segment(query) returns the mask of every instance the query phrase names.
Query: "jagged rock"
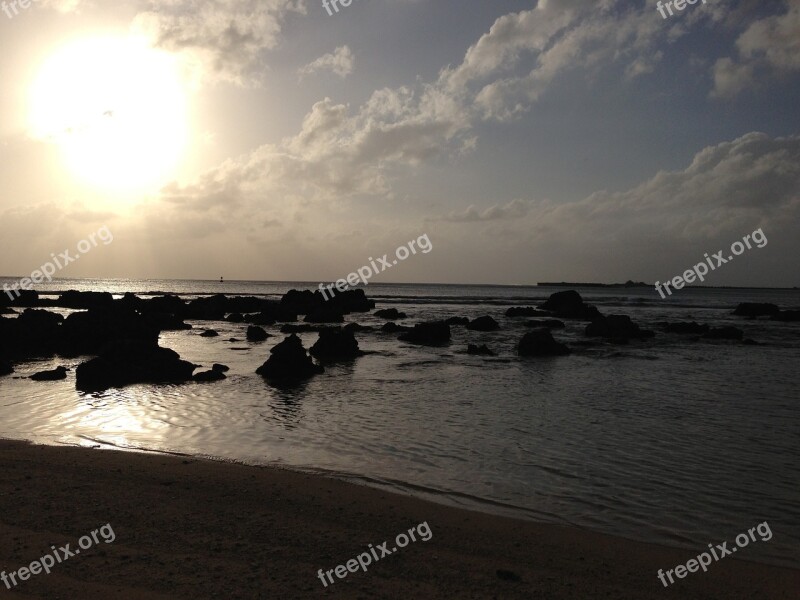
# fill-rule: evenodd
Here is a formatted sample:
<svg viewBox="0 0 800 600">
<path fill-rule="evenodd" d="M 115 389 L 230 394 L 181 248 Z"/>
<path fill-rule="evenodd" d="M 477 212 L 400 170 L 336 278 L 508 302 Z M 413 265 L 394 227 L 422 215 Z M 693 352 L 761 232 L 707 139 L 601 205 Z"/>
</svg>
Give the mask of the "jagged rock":
<svg viewBox="0 0 800 600">
<path fill-rule="evenodd" d="M 29 378 L 35 381 L 53 381 L 62 380 L 67 378 L 67 368 L 60 366 L 53 370 L 37 372 Z"/>
<path fill-rule="evenodd" d="M 402 341 L 417 344 L 434 346 L 449 343 L 451 336 L 450 326 L 444 322 L 427 322 L 416 324 L 412 330 L 406 332 L 398 337 Z"/>
<path fill-rule="evenodd" d="M 326 329 L 319 332 L 319 338 L 310 349 L 310 353 L 318 359 L 332 360 L 349 359 L 361 356 L 365 353 L 359 349 L 358 343 L 351 331 Z"/>
<path fill-rule="evenodd" d="M 76 389 L 83 391 L 99 391 L 114 387 L 118 388 L 137 383 L 182 383 L 190 380 L 195 367 L 192 363 L 182 360 L 176 352 L 159 346 L 155 343 L 141 340 L 125 340 L 114 342 L 108 345 L 99 356 L 79 365 L 76 371 Z"/>
<path fill-rule="evenodd" d="M 303 380 L 324 372 L 324 367 L 316 365 L 306 352 L 299 337 L 293 334 L 271 349 L 271 356 L 262 366 L 257 369 L 256 373 L 269 380 L 281 383 L 290 383 Z"/>
<path fill-rule="evenodd" d="M 584 320 L 593 320 L 602 316 L 596 307 L 585 304 L 579 293 L 573 290 L 553 293 L 547 301 L 540 306 L 540 308 L 549 312 L 560 318 L 568 318 Z"/>
<path fill-rule="evenodd" d="M 734 311 L 733 314 L 739 316 L 743 316 L 751 318 L 755 318 L 761 316 L 770 316 L 778 314 L 781 311 L 777 305 L 769 303 L 740 303 Z"/>
<path fill-rule="evenodd" d="M 554 340 L 549 330 L 545 329 L 537 329 L 525 334 L 519 343 L 517 351 L 520 356 L 558 356 L 567 355 L 571 352 L 567 346 Z"/>
<path fill-rule="evenodd" d="M 553 319 L 547 319 L 543 320 L 530 320 L 525 323 L 525 327 L 539 328 L 543 327 L 549 329 L 561 329 L 565 328 L 564 322 L 559 320 Z"/>
<path fill-rule="evenodd" d="M 375 316 L 383 319 L 394 320 L 398 320 L 407 318 L 406 313 L 401 312 L 394 308 L 385 309 L 379 310 L 374 313 Z"/>
<path fill-rule="evenodd" d="M 710 339 L 733 340 L 742 340 L 744 333 L 742 330 L 732 326 L 726 326 L 719 328 L 711 328 L 703 337 Z"/>
<path fill-rule="evenodd" d="M 253 342 L 260 342 L 264 341 L 271 336 L 262 328 L 257 326 L 249 326 L 247 330 L 246 337 L 248 341 Z"/>
<path fill-rule="evenodd" d="M 281 306 L 288 308 L 299 314 L 305 315 L 322 307 L 324 300 L 321 294 L 305 290 L 301 291 L 293 289 L 283 295 L 280 301 Z"/>
<path fill-rule="evenodd" d="M 488 348 L 486 344 L 479 346 L 470 343 L 468 346 L 467 353 L 471 355 L 491 356 L 495 356 L 495 353 Z"/>
<path fill-rule="evenodd" d="M 335 295 L 327 301 L 323 300 L 326 306 L 333 308 L 344 314 L 349 314 L 353 312 L 369 312 L 375 308 L 375 301 L 368 299 L 363 289 L 350 289 L 343 292 L 336 291 Z M 318 291 L 314 293 L 322 298 L 322 294 Z"/>
<path fill-rule="evenodd" d="M 218 337 L 219 333 L 215 330 L 211 329 L 207 329 L 201 333 L 200 336 L 203 337 Z"/>
<path fill-rule="evenodd" d="M 654 337 L 655 333 L 648 330 L 643 330 L 626 315 L 610 315 L 597 318 L 588 325 L 585 330 L 585 335 L 589 337 L 601 337 L 624 340 L 633 339 L 642 339 Z"/>
<path fill-rule="evenodd" d="M 493 331 L 500 329 L 499 324 L 489 315 L 479 317 L 471 321 L 466 327 L 469 330 L 486 332 Z"/>
</svg>

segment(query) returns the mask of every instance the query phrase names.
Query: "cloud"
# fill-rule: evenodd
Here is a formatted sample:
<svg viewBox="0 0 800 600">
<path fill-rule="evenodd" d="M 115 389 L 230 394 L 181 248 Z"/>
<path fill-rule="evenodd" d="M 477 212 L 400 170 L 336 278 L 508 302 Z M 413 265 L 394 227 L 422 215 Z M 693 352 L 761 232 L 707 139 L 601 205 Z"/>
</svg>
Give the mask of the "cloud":
<svg viewBox="0 0 800 600">
<path fill-rule="evenodd" d="M 157 0 L 148 0 L 148 9 L 138 14 L 133 22 L 133 29 L 150 37 L 156 46 L 182 54 L 192 66 L 201 71 L 205 78 L 230 82 L 241 85 L 254 85 L 261 81 L 265 67 L 263 60 L 263 53 L 277 46 L 285 17 L 292 13 L 306 13 L 304 0 Z"/>
<path fill-rule="evenodd" d="M 711 95 L 718 98 L 732 98 L 754 84 L 756 70 L 764 75 L 779 74 L 800 70 L 800 0 L 786 0 L 786 12 L 760 19 L 750 24 L 737 40 L 736 45 L 738 55 L 735 59 L 728 57 L 719 59 L 713 68 L 714 88 Z"/>
<path fill-rule="evenodd" d="M 503 206 L 498 205 L 494 205 L 480 212 L 473 204 L 463 211 L 453 211 L 446 216 L 434 220 L 442 220 L 452 222 L 474 222 L 504 220 L 511 220 L 523 217 L 529 212 L 531 207 L 529 202 L 517 199 L 515 199 Z"/>
<path fill-rule="evenodd" d="M 349 47 L 345 45 L 336 48 L 333 53 L 327 53 L 301 68 L 298 72 L 301 77 L 322 71 L 329 70 L 342 78 L 354 72 L 354 57 Z"/>
</svg>

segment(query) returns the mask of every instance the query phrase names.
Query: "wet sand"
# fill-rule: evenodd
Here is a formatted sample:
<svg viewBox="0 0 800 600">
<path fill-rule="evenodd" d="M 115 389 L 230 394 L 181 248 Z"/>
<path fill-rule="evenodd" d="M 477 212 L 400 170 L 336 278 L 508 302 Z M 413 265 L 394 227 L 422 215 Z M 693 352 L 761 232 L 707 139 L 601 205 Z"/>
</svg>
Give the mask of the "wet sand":
<svg viewBox="0 0 800 600">
<path fill-rule="evenodd" d="M 656 576 L 658 569 L 671 569 L 703 551 L 667 548 L 571 528 L 529 522 L 453 508 L 314 475 L 173 456 L 33 445 L 0 439 L 0 569 L 14 572 L 49 552 L 51 545 L 76 547 L 79 538 L 109 522 L 116 536 L 114 543 L 101 543 L 54 567 L 50 575 L 37 574 L 10 591 L 0 582 L 0 598 L 94 599 L 219 598 L 487 598 L 618 599 L 671 598 L 677 599 L 798 598 L 800 571 L 727 558 L 664 589 Z M 359 571 L 323 588 L 317 570 L 328 570 L 387 540 L 392 549 L 396 535 L 426 521 L 433 535 L 429 542 L 417 541 Z"/>
</svg>

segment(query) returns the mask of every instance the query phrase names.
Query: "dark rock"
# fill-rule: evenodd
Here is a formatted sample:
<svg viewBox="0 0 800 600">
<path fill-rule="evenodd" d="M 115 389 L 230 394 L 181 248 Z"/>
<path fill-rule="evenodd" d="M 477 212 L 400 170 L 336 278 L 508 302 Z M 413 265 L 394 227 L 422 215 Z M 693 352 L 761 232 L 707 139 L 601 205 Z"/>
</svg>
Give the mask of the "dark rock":
<svg viewBox="0 0 800 600">
<path fill-rule="evenodd" d="M 0 318 L 0 359 L 13 360 L 22 360 L 32 358 L 48 358 L 53 356 L 58 348 L 58 343 L 61 333 L 61 325 L 64 319 L 61 315 L 43 310 L 27 309 L 15 319 Z"/>
<path fill-rule="evenodd" d="M 227 372 L 229 371 L 229 367 L 225 365 L 217 363 L 212 364 L 212 370 L 217 371 L 222 373 Z"/>
<path fill-rule="evenodd" d="M 319 337 L 310 350 L 311 355 L 319 359 L 332 360 L 349 359 L 361 356 L 365 353 L 359 349 L 358 343 L 351 331 L 326 329 L 319 332 Z"/>
<path fill-rule="evenodd" d="M 14 299 L 7 303 L 12 306 L 23 307 L 35 307 L 40 305 L 39 296 L 38 292 L 34 290 L 27 290 L 22 289 L 12 292 Z M 3 298 L 8 299 L 8 295 L 4 293 Z M 17 291 L 20 293 L 17 296 Z"/>
<path fill-rule="evenodd" d="M 71 290 L 61 294 L 55 304 L 56 306 L 75 309 L 107 309 L 111 308 L 114 302 L 112 294 L 105 292 L 95 292 L 91 291 L 85 292 Z"/>
<path fill-rule="evenodd" d="M 407 332 L 412 330 L 412 328 L 406 326 L 398 325 L 393 322 L 387 322 L 381 328 L 382 333 L 388 333 Z"/>
<path fill-rule="evenodd" d="M 754 318 L 761 316 L 770 316 L 778 314 L 781 311 L 777 305 L 769 303 L 740 303 L 734 311 L 733 314 L 739 316 Z"/>
<path fill-rule="evenodd" d="M 573 290 L 553 293 L 547 301 L 540 306 L 540 308 L 549 312 L 560 318 L 570 318 L 582 320 L 593 320 L 601 316 L 596 307 L 584 303 L 582 298 L 579 293 Z"/>
<path fill-rule="evenodd" d="M 444 322 L 428 322 L 416 324 L 412 330 L 406 332 L 399 336 L 399 340 L 416 344 L 436 346 L 449 343 L 451 335 L 450 328 L 448 324 Z"/>
<path fill-rule="evenodd" d="M 176 315 L 183 319 L 189 316 L 186 304 L 181 298 L 175 295 L 161 295 L 148 299 L 139 299 L 134 296 L 135 300 L 131 299 L 127 294 L 120 303 L 128 308 L 137 310 L 143 314 L 155 313 Z"/>
<path fill-rule="evenodd" d="M 344 322 L 344 317 L 342 312 L 337 308 L 325 306 L 315 309 L 307 314 L 304 320 L 307 323 L 315 323 L 319 324 L 326 323 L 340 323 Z"/>
<path fill-rule="evenodd" d="M 67 378 L 67 368 L 60 366 L 53 370 L 37 372 L 29 378 L 35 381 L 53 381 L 62 380 Z"/>
<path fill-rule="evenodd" d="M 517 582 L 521 581 L 521 577 L 515 573 L 509 570 L 497 569 L 496 572 L 497 577 L 502 580 L 507 581 Z"/>
<path fill-rule="evenodd" d="M 246 320 L 245 319 L 242 313 L 231 313 L 226 317 L 226 321 L 234 323 L 242 323 Z"/>
<path fill-rule="evenodd" d="M 507 317 L 530 316 L 537 316 L 545 314 L 531 305 L 527 307 L 512 307 L 508 309 L 505 313 Z"/>
<path fill-rule="evenodd" d="M 469 330 L 486 332 L 493 331 L 500 329 L 499 324 L 489 315 L 479 317 L 471 321 L 466 327 Z"/>
<path fill-rule="evenodd" d="M 0 376 L 4 376 L 9 375 L 14 373 L 14 369 L 12 363 L 9 361 L 4 360 L 0 360 Z"/>
<path fill-rule="evenodd" d="M 727 326 L 719 328 L 711 328 L 704 336 L 705 338 L 710 339 L 733 340 L 742 340 L 744 333 L 742 330 L 732 326 Z"/>
<path fill-rule="evenodd" d="M 553 319 L 547 319 L 543 320 L 530 320 L 525 323 L 525 327 L 540 328 L 542 327 L 550 329 L 561 329 L 565 328 L 564 322 L 559 320 Z"/>
<path fill-rule="evenodd" d="M 201 337 L 218 337 L 219 333 L 215 330 L 211 329 L 207 329 L 201 333 Z"/>
<path fill-rule="evenodd" d="M 137 383 L 182 383 L 190 380 L 195 367 L 192 363 L 182 360 L 176 352 L 159 346 L 155 343 L 141 340 L 124 340 L 114 342 L 105 347 L 99 356 L 79 365 L 76 371 L 76 389 L 83 391 L 99 391 L 114 387 L 118 388 Z"/>
<path fill-rule="evenodd" d="M 406 313 L 401 312 L 394 308 L 385 309 L 379 310 L 374 313 L 375 316 L 383 319 L 394 320 L 398 320 L 407 318 Z"/>
<path fill-rule="evenodd" d="M 225 315 L 228 311 L 228 300 L 226 296 L 218 294 L 208 297 L 203 297 L 194 299 L 189 302 L 185 309 L 186 318 L 198 320 L 208 320 L 223 321 Z"/>
<path fill-rule="evenodd" d="M 85 354 L 98 354 L 104 346 L 110 343 L 125 340 L 140 340 L 156 346 L 158 340 L 159 330 L 147 323 L 147 317 L 140 315 L 134 311 L 121 308 L 116 308 L 112 310 L 104 310 L 96 309 L 85 312 L 77 312 L 70 315 L 65 319 L 61 327 L 61 336 L 58 350 L 61 355 L 74 357 Z"/>
<path fill-rule="evenodd" d="M 468 346 L 467 353 L 471 355 L 495 356 L 495 353 L 488 348 L 486 344 L 479 346 L 470 343 Z"/>
<path fill-rule="evenodd" d="M 353 312 L 369 312 L 375 308 L 375 301 L 368 299 L 363 289 L 351 289 L 344 292 L 337 292 L 333 297 L 326 301 L 323 299 L 324 304 L 329 307 L 335 308 L 344 314 L 349 314 Z M 322 297 L 321 293 L 318 291 L 314 293 Z"/>
<path fill-rule="evenodd" d="M 344 326 L 344 331 L 361 332 L 371 331 L 375 329 L 370 326 L 363 326 L 359 324 L 354 322 L 355 323 L 350 323 Z"/>
<path fill-rule="evenodd" d="M 761 345 L 760 343 L 752 339 L 748 338 L 743 340 L 743 344 L 746 345 Z"/>
<path fill-rule="evenodd" d="M 262 366 L 257 369 L 256 373 L 269 380 L 277 382 L 290 383 L 303 380 L 324 372 L 324 367 L 315 364 L 307 354 L 299 337 L 293 334 L 271 349 L 271 356 Z"/>
<path fill-rule="evenodd" d="M 654 332 L 647 330 L 643 330 L 626 315 L 609 315 L 597 318 L 588 325 L 585 330 L 585 335 L 589 337 L 602 337 L 621 340 L 649 338 L 655 336 Z"/>
<path fill-rule="evenodd" d="M 445 322 L 446 324 L 451 325 L 468 325 L 470 321 L 467 317 L 449 317 Z"/>
<path fill-rule="evenodd" d="M 249 326 L 247 330 L 246 337 L 248 341 L 253 342 L 260 342 L 264 341 L 271 336 L 262 328 L 257 326 Z"/>
<path fill-rule="evenodd" d="M 156 329 L 159 331 L 169 331 L 192 330 L 192 325 L 185 323 L 180 315 L 169 313 L 145 312 L 143 315 L 143 321 L 148 327 Z"/>
<path fill-rule="evenodd" d="M 779 312 L 771 317 L 771 320 L 777 321 L 788 322 L 795 322 L 800 321 L 800 310 L 785 310 Z"/>
<path fill-rule="evenodd" d="M 663 322 L 658 324 L 665 332 L 685 335 L 683 334 L 694 335 L 701 335 L 709 331 L 709 326 L 705 324 L 699 324 L 695 322 Z"/>
<path fill-rule="evenodd" d="M 280 301 L 281 306 L 288 308 L 299 314 L 305 315 L 322 307 L 324 300 L 320 293 L 316 293 L 306 290 L 301 291 L 293 289 L 283 295 Z"/>
<path fill-rule="evenodd" d="M 288 323 L 283 325 L 280 329 L 281 333 L 289 334 L 294 333 L 316 333 L 325 329 L 337 328 L 324 325 L 300 324 L 292 324 Z"/>
<path fill-rule="evenodd" d="M 216 370 L 212 369 L 212 370 L 196 373 L 192 378 L 193 381 L 202 383 L 207 382 L 213 382 L 223 380 L 227 378 L 223 372 Z"/>
<path fill-rule="evenodd" d="M 243 322 L 245 322 L 261 326 L 273 326 L 277 321 L 273 313 L 261 312 L 263 313 L 244 315 Z M 287 321 L 294 321 L 297 319 L 297 315 L 293 313 L 284 316 L 293 316 Z"/>
<path fill-rule="evenodd" d="M 567 355 L 571 352 L 568 347 L 554 340 L 549 330 L 545 329 L 537 329 L 525 334 L 518 345 L 518 354 L 521 356 L 558 356 Z"/>
</svg>

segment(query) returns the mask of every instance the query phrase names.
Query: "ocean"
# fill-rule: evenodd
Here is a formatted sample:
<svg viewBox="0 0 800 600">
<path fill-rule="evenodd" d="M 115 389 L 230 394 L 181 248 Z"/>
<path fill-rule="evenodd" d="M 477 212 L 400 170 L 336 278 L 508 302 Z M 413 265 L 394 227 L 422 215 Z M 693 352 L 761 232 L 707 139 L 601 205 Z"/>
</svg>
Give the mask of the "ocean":
<svg viewBox="0 0 800 600">
<path fill-rule="evenodd" d="M 687 560 L 713 543 L 721 543 L 767 520 L 775 537 L 743 548 L 737 558 L 798 567 L 800 563 L 800 392 L 796 374 L 800 351 L 800 324 L 744 319 L 730 314 L 739 302 L 772 302 L 784 308 L 800 309 L 800 290 L 684 289 L 663 301 L 652 288 L 573 288 L 605 314 L 624 313 L 645 328 L 657 330 L 658 321 L 695 321 L 715 326 L 736 325 L 760 345 L 704 340 L 659 332 L 655 338 L 626 345 L 610 345 L 583 336 L 584 322 L 570 321 L 553 335 L 574 350 L 569 357 L 521 360 L 514 351 L 529 319 L 504 317 L 507 307 L 538 305 L 559 287 L 371 284 L 364 289 L 380 308 L 395 307 L 409 314 L 408 323 L 462 316 L 492 315 L 502 329 L 485 334 L 454 325 L 451 345 L 437 348 L 414 346 L 377 331 L 355 334 L 366 356 L 334 366 L 294 390 L 275 389 L 254 373 L 282 338 L 277 326 L 266 328 L 274 336 L 262 344 L 245 342 L 245 324 L 192 322 L 194 331 L 162 332 L 160 343 L 205 368 L 216 362 L 230 366 L 227 380 L 212 384 L 140 385 L 99 393 L 76 392 L 73 368 L 65 382 L 36 382 L 19 377 L 60 365 L 75 367 L 85 358 L 38 361 L 18 365 L 16 375 L 0 379 L 0 436 L 46 443 L 176 453 L 311 471 L 474 509 L 590 529 L 624 537 L 687 548 Z M 278 297 L 290 289 L 316 289 L 318 284 L 290 282 L 62 279 L 36 288 L 43 294 L 66 290 L 177 294 L 186 299 L 216 293 Z M 488 344 L 497 357 L 467 356 L 467 343 Z M 385 321 L 370 314 L 353 313 L 345 320 L 380 327 Z M 216 328 L 219 338 L 200 338 L 204 326 Z M 308 349 L 318 334 L 299 334 Z"/>
</svg>

